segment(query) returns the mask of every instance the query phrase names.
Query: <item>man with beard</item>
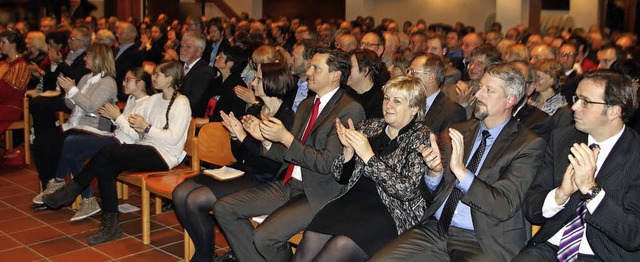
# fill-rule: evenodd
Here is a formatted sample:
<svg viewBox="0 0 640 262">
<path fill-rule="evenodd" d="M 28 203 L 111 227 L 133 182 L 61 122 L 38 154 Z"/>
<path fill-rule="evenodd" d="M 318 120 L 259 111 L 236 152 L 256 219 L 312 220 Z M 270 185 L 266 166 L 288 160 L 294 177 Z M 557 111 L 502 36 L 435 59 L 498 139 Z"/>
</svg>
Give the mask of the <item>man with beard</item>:
<svg viewBox="0 0 640 262">
<path fill-rule="evenodd" d="M 522 248 L 529 237 L 528 226 L 521 208 L 521 201 L 537 170 L 546 144 L 543 139 L 535 135 L 511 116 L 512 110 L 524 95 L 525 81 L 522 73 L 511 64 L 498 64 L 489 67 L 480 81 L 481 87 L 475 96 L 477 101 L 475 112 L 476 119 L 455 123 L 441 137 L 443 148 L 442 161 L 446 167 L 441 174 L 426 174 L 422 186 L 423 195 L 428 205 L 421 222 L 395 239 L 372 257 L 371 261 L 424 261 L 428 260 L 443 261 L 510 261 Z M 421 151 L 425 163 L 435 164 L 441 159 L 439 151 L 426 148 Z"/>
</svg>

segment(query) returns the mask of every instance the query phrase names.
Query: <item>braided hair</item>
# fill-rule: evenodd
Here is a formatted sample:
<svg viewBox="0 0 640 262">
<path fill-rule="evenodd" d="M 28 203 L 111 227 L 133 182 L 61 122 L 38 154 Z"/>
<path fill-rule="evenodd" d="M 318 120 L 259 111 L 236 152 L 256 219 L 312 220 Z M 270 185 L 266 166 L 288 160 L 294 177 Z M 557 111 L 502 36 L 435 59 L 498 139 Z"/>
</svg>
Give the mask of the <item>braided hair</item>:
<svg viewBox="0 0 640 262">
<path fill-rule="evenodd" d="M 171 61 L 159 65 L 156 69 L 156 71 L 160 72 L 165 75 L 172 77 L 173 81 L 172 86 L 174 89 L 174 91 L 166 111 L 165 114 L 166 119 L 166 123 L 163 129 L 169 129 L 169 116 L 170 110 L 182 86 L 183 68 L 182 64 L 176 61 Z"/>
</svg>

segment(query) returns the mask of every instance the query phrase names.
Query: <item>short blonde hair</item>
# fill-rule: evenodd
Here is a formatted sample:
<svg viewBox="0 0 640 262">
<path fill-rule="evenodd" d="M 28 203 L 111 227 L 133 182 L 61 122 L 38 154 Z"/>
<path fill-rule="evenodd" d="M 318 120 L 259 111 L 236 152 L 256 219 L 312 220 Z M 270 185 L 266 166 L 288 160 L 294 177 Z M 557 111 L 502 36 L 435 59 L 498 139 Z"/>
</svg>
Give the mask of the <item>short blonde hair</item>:
<svg viewBox="0 0 640 262">
<path fill-rule="evenodd" d="M 29 39 L 30 43 L 34 48 L 40 52 L 47 53 L 47 49 L 46 38 L 45 34 L 39 31 L 32 31 L 27 34 L 27 38 Z"/>
<path fill-rule="evenodd" d="M 96 34 L 94 39 L 94 43 L 100 43 L 105 44 L 111 46 L 116 42 L 116 38 L 115 36 L 110 30 L 106 29 L 100 29 Z"/>
<path fill-rule="evenodd" d="M 426 92 L 426 88 L 424 84 L 420 79 L 406 76 L 398 76 L 391 79 L 384 85 L 382 89 L 385 93 L 393 91 L 399 91 L 406 99 L 408 103 L 411 108 L 417 107 L 418 109 L 415 120 L 420 121 L 424 119 L 426 112 L 426 101 L 427 97 Z"/>
</svg>

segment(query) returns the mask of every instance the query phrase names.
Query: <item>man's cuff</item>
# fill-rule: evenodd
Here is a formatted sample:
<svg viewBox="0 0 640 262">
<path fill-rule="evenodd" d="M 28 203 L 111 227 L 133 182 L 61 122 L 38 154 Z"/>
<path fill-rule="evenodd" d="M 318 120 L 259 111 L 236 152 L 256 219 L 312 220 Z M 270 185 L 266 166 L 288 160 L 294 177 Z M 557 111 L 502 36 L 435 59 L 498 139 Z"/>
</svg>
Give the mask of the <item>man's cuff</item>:
<svg viewBox="0 0 640 262">
<path fill-rule="evenodd" d="M 427 186 L 431 191 L 435 191 L 438 186 L 442 180 L 444 176 L 442 171 L 439 176 L 435 177 L 428 176 L 427 174 L 429 171 L 429 169 L 427 167 L 425 170 L 424 180 Z"/>
<path fill-rule="evenodd" d="M 474 174 L 469 171 L 468 171 L 464 177 L 456 186 L 456 187 L 464 193 L 466 194 L 470 187 L 472 183 L 475 178 Z"/>
<path fill-rule="evenodd" d="M 599 205 L 603 199 L 606 193 L 605 192 L 603 188 L 597 195 L 597 196 L 592 199 L 588 202 L 586 206 L 588 210 L 591 214 L 595 212 L 596 209 Z"/>
<path fill-rule="evenodd" d="M 543 204 L 542 211 L 542 213 L 545 218 L 549 218 L 552 217 L 562 210 L 563 210 L 566 204 L 569 200 L 569 198 L 561 205 L 557 205 L 556 201 L 555 200 L 555 196 L 557 188 L 555 188 L 548 193 Z"/>
</svg>

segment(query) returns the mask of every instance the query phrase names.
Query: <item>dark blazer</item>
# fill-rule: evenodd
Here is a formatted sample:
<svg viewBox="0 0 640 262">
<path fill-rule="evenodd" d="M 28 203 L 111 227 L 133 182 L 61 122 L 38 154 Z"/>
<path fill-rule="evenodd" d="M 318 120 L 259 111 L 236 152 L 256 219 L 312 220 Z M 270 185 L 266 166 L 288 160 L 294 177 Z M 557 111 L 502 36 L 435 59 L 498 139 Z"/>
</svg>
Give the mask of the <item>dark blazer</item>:
<svg viewBox="0 0 640 262">
<path fill-rule="evenodd" d="M 57 79 L 60 73 L 75 80 L 76 85 L 83 76 L 90 72 L 90 70 L 86 68 L 86 65 L 84 59 L 86 55 L 86 50 L 74 60 L 70 66 L 64 61 L 58 65 L 56 69 L 49 77 L 53 77 L 53 79 Z M 71 53 L 67 54 L 70 55 Z"/>
<path fill-rule="evenodd" d="M 454 102 L 450 99 L 441 91 L 436 97 L 434 101 L 427 112 L 425 116 L 424 122 L 432 129 L 434 133 L 439 134 L 443 130 L 448 127 L 451 123 L 460 121 L 467 120 L 466 110 L 460 105 Z"/>
<path fill-rule="evenodd" d="M 192 117 L 204 117 L 205 112 L 209 101 L 213 93 L 215 88 L 221 86 L 221 80 L 215 77 L 216 73 L 206 62 L 200 59 L 189 71 L 183 78 L 183 88 L 181 91 L 189 100 L 192 112 Z"/>
<path fill-rule="evenodd" d="M 383 118 L 383 112 L 382 105 L 384 98 L 384 94 L 382 90 L 382 85 L 374 84 L 371 89 L 361 94 L 359 94 L 353 89 L 349 87 L 345 87 L 345 92 L 357 101 L 363 106 L 366 115 L 366 119 Z"/>
<path fill-rule="evenodd" d="M 640 261 L 640 200 L 640 172 L 637 163 L 640 158 L 640 136 L 632 129 L 627 127 L 600 168 L 596 181 L 606 194 L 594 213 L 587 212 L 585 219 L 587 226 L 586 232 L 589 243 L 596 256 L 603 261 Z M 575 214 L 576 209 L 581 197 L 580 191 L 575 192 L 570 198 L 564 208 L 554 216 L 547 219 L 542 214 L 542 207 L 548 192 L 559 186 L 569 162 L 567 157 L 570 153 L 570 149 L 573 143 L 587 143 L 587 134 L 580 132 L 573 125 L 558 130 L 553 133 L 543 158 L 542 164 L 523 202 L 523 207 L 527 219 L 535 224 L 543 224 L 540 229 L 529 242 L 530 246 L 545 242 L 559 231 Z"/>
<path fill-rule="evenodd" d="M 343 89 L 338 89 L 318 116 L 309 135 L 304 144 L 300 140 L 312 111 L 315 97 L 310 97 L 306 99 L 298 106 L 291 132 L 296 137 L 288 149 L 281 144 L 273 144 L 269 150 L 262 154 L 272 160 L 284 162 L 278 173 L 279 179 L 283 178 L 289 163 L 293 163 L 301 167 L 304 191 L 313 211 L 317 212 L 330 200 L 336 197 L 345 185 L 339 184 L 331 174 L 333 161 L 342 151 L 342 145 L 338 138 L 334 123 L 335 119 L 340 118 L 344 125 L 350 117 L 356 125 L 365 118 L 364 110 L 360 104 L 344 93 Z"/>
<path fill-rule="evenodd" d="M 204 59 L 208 66 L 209 62 L 210 63 L 211 58 L 211 54 L 213 50 L 212 46 L 213 42 L 207 40 L 206 45 L 201 58 L 203 61 Z M 217 50 L 216 56 L 219 54 L 222 49 L 230 46 L 229 40 L 224 37 L 223 38 Z"/>
<path fill-rule="evenodd" d="M 122 83 L 124 79 L 127 72 L 133 68 L 137 67 L 141 67 L 144 58 L 144 54 L 138 50 L 139 45 L 136 43 L 124 50 L 120 56 L 115 60 L 115 64 L 116 74 L 115 80 L 118 87 L 118 101 L 127 101 L 128 95 L 125 94 L 123 88 Z M 114 59 L 117 54 L 114 50 Z"/>
<path fill-rule="evenodd" d="M 549 121 L 550 116 L 546 113 L 538 108 L 530 105 L 527 103 L 517 112 L 514 118 L 524 126 L 530 129 L 534 133 L 539 136 L 548 141 L 550 136 L 551 132 L 554 128 L 553 122 Z"/>
<path fill-rule="evenodd" d="M 233 112 L 236 117 L 239 117 L 244 115 L 247 103 L 241 99 L 235 94 L 234 87 L 239 85 L 245 87 L 247 86 L 243 80 L 239 71 L 237 73 L 229 75 L 227 79 L 217 88 L 214 89 L 214 96 L 218 95 L 219 97 L 216 103 L 215 109 L 213 111 L 213 115 L 210 116 L 210 122 L 221 122 L 222 120 L 220 113 L 220 111 L 224 111 L 227 114 Z"/>
<path fill-rule="evenodd" d="M 475 233 L 479 243 L 486 255 L 493 261 L 510 261 L 525 245 L 529 237 L 529 226 L 521 209 L 521 201 L 537 170 L 546 144 L 543 139 L 537 136 L 512 118 L 503 129 L 491 148 L 484 162 L 466 194 L 462 197 L 461 201 L 470 207 Z M 423 187 L 423 195 L 427 201 L 427 208 L 423 221 L 432 217 L 453 189 L 456 178 L 446 167 L 443 180 L 433 192 Z M 474 119 L 462 122 L 454 123 L 450 127 L 461 132 L 464 137 L 464 162 L 469 160 L 475 137 L 480 127 L 478 120 Z M 451 154 L 449 131 L 443 131 L 442 136 L 443 152 L 443 162 L 447 164 Z"/>
</svg>

